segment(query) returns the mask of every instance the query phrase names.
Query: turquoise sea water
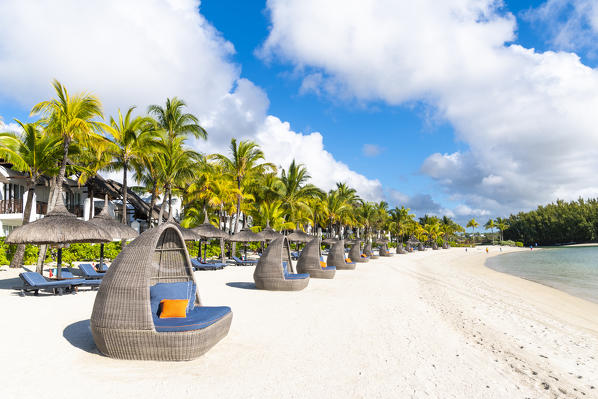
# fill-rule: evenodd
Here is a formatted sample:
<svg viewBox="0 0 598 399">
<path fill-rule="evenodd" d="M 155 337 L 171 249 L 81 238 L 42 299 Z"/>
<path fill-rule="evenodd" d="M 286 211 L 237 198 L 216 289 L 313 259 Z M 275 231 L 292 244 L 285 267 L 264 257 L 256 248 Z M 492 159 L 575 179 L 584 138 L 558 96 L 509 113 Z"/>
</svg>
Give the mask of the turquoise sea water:
<svg viewBox="0 0 598 399">
<path fill-rule="evenodd" d="M 598 303 L 598 245 L 588 247 L 568 247 L 546 248 L 538 250 L 510 253 L 497 256 L 487 260 L 486 265 L 493 270 L 506 273 L 537 282 L 560 290 L 575 296 Z"/>
</svg>

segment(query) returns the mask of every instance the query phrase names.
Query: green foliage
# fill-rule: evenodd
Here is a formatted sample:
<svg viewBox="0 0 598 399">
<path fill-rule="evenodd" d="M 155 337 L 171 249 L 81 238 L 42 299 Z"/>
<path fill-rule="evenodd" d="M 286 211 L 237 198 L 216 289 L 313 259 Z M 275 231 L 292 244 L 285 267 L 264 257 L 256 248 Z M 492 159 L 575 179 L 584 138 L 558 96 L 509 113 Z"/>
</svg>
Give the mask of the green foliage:
<svg viewBox="0 0 598 399">
<path fill-rule="evenodd" d="M 580 200 L 568 202 L 560 200 L 545 206 L 540 206 L 535 210 L 510 216 L 506 221 L 509 227 L 504 232 L 505 239 L 516 240 L 529 244 L 549 245 L 574 242 L 594 242 L 598 240 L 598 199 Z"/>
<path fill-rule="evenodd" d="M 518 241 L 519 242 L 517 242 L 514 244 L 518 247 L 523 247 L 524 245 L 523 243 Z"/>
</svg>

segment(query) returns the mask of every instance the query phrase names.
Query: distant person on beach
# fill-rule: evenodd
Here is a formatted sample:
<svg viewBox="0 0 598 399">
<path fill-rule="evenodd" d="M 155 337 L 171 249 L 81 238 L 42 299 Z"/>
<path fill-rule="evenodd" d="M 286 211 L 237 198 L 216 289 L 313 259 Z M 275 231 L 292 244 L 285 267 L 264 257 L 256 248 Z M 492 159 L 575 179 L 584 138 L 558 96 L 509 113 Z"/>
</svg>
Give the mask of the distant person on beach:
<svg viewBox="0 0 598 399">
<path fill-rule="evenodd" d="M 486 247 L 485 251 L 486 249 L 486 253 L 490 252 L 488 251 L 490 250 Z"/>
<path fill-rule="evenodd" d="M 467 248 L 466 246 L 465 249 L 466 253 L 468 249 Z"/>
<path fill-rule="evenodd" d="M 530 245 L 530 250 L 533 250 L 533 245 Z"/>
</svg>

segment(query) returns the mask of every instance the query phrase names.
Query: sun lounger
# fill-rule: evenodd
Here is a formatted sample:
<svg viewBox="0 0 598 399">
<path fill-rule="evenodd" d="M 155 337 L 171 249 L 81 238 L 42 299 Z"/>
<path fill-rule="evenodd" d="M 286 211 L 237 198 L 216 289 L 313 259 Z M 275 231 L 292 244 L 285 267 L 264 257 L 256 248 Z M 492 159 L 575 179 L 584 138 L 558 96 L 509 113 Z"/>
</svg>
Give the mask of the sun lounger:
<svg viewBox="0 0 598 399">
<path fill-rule="evenodd" d="M 78 280 L 80 281 L 76 283 L 71 283 L 74 284 L 72 285 L 89 287 L 93 289 L 99 287 L 100 284 L 102 280 L 100 279 L 79 279 L 75 276 L 72 273 L 68 268 L 63 268 L 62 271 L 62 277 L 66 279 L 71 279 L 71 281 Z"/>
<path fill-rule="evenodd" d="M 232 258 L 235 262 L 236 265 L 245 266 L 251 265 L 255 265 L 259 262 L 256 260 L 243 260 L 238 257 L 234 256 Z"/>
<path fill-rule="evenodd" d="M 21 287 L 15 287 L 15 289 L 20 290 L 20 296 L 25 296 L 25 292 L 34 292 L 34 295 L 38 295 L 40 290 L 50 291 L 55 294 L 62 295 L 64 291 L 72 291 L 74 286 L 80 284 L 85 280 L 81 279 L 70 280 L 50 281 L 46 280 L 41 274 L 34 272 L 25 272 L 18 275 L 23 281 L 24 285 Z"/>
<path fill-rule="evenodd" d="M 101 273 L 96 271 L 94 267 L 90 264 L 86 263 L 83 263 L 78 265 L 79 268 L 83 274 L 86 279 L 100 279 L 104 277 L 106 273 Z"/>
<path fill-rule="evenodd" d="M 202 262 L 198 259 L 195 258 L 190 260 L 194 270 L 218 270 L 222 269 L 227 266 L 227 263 L 215 262 L 210 262 L 204 263 Z"/>
</svg>

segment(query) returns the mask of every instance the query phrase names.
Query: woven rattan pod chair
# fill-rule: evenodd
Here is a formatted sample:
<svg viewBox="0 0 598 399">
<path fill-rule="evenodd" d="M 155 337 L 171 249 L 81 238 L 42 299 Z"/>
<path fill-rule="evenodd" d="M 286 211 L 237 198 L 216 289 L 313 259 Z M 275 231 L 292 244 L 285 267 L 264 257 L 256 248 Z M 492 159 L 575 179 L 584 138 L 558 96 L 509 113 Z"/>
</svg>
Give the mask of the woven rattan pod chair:
<svg viewBox="0 0 598 399">
<path fill-rule="evenodd" d="M 297 269 L 298 273 L 305 273 L 309 274 L 311 278 L 315 278 L 330 279 L 334 278 L 336 270 L 336 266 L 322 266 L 320 256 L 319 246 L 320 242 L 319 238 L 315 238 L 306 244 L 297 262 Z"/>
<path fill-rule="evenodd" d="M 391 257 L 392 255 L 389 251 L 386 243 L 381 243 L 379 249 L 379 256 L 384 257 Z"/>
<path fill-rule="evenodd" d="M 418 246 L 417 250 L 420 251 L 424 251 L 425 249 L 424 245 L 422 244 L 424 243 L 419 243 Z"/>
<path fill-rule="evenodd" d="M 366 257 L 362 256 L 360 246 L 361 248 L 361 240 L 357 239 L 353 241 L 353 244 L 349 251 L 348 256 L 351 260 L 352 262 L 361 263 L 365 263 L 369 261 L 370 260 Z"/>
<path fill-rule="evenodd" d="M 329 254 L 327 258 L 327 266 L 334 266 L 338 270 L 353 270 L 357 267 L 355 262 L 348 263 L 345 261 L 344 240 L 340 240 L 332 244 Z"/>
<path fill-rule="evenodd" d="M 406 252 L 402 243 L 398 243 L 396 249 L 396 253 L 399 254 L 406 254 Z"/>
<path fill-rule="evenodd" d="M 173 361 L 194 359 L 203 354 L 228 334 L 233 314 L 229 307 L 205 307 L 201 304 L 189 256 L 181 233 L 175 224 L 167 223 L 146 231 L 133 241 L 118 255 L 105 275 L 95 300 L 90 323 L 94 341 L 101 352 L 110 357 L 125 359 Z M 187 300 L 186 317 L 159 318 L 160 302 L 165 299 Z"/>
<path fill-rule="evenodd" d="M 442 249 L 449 249 L 450 247 L 450 245 L 446 242 L 445 241 L 442 245 Z"/>
<path fill-rule="evenodd" d="M 368 240 L 365 245 L 364 248 L 363 252 L 368 258 L 373 259 L 377 259 L 380 257 L 372 253 L 372 248 L 371 241 Z"/>
<path fill-rule="evenodd" d="M 257 264 L 253 275 L 256 287 L 259 289 L 278 291 L 296 291 L 304 289 L 309 283 L 310 274 L 292 274 L 292 266 L 288 241 L 286 237 L 282 236 L 270 242 L 270 243 L 260 258 Z"/>
</svg>

